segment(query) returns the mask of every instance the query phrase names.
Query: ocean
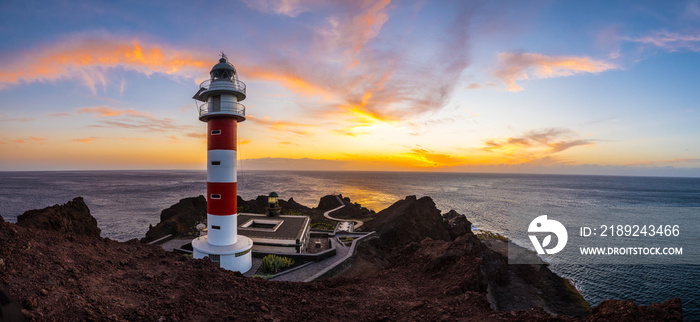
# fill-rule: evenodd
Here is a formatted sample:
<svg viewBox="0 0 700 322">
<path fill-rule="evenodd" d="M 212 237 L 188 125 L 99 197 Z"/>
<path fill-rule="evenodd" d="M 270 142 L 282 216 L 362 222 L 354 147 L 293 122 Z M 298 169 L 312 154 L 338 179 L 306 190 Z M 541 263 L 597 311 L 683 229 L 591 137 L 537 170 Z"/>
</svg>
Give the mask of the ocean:
<svg viewBox="0 0 700 322">
<path fill-rule="evenodd" d="M 238 176 L 238 193 L 246 200 L 275 191 L 283 199 L 293 198 L 300 203 L 314 208 L 323 195 L 340 193 L 371 209 L 378 211 L 409 195 L 430 196 L 443 213 L 452 209 L 466 215 L 476 228 L 507 234 L 508 213 L 514 209 L 528 207 L 700 207 L 700 178 L 630 177 L 601 176 L 501 174 L 377 172 L 335 172 L 239 171 Z M 0 172 L 0 213 L 6 221 L 15 222 L 17 216 L 28 210 L 64 203 L 78 196 L 82 196 L 102 230 L 102 236 L 121 241 L 143 237 L 149 225 L 158 223 L 160 211 L 187 197 L 197 196 L 206 192 L 206 171 L 70 171 L 66 172 Z M 678 265 L 570 264 L 550 262 L 552 270 L 573 282 L 590 304 L 596 305 L 606 298 L 623 299 L 646 305 L 679 296 L 683 302 L 684 316 L 687 320 L 700 320 L 700 263 Z M 677 224 L 686 229 L 698 230 L 699 215 Z"/>
</svg>

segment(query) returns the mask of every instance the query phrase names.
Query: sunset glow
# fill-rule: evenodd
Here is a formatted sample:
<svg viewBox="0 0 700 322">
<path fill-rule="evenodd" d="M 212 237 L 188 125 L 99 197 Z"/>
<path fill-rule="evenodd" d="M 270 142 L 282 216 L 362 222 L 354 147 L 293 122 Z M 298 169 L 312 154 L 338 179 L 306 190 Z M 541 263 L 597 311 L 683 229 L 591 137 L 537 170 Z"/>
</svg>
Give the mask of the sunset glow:
<svg viewBox="0 0 700 322">
<path fill-rule="evenodd" d="M 247 86 L 247 120 L 239 126 L 241 169 L 515 172 L 700 176 L 700 90 L 700 4 L 694 1 L 628 4 L 552 2 L 393 2 L 388 0 L 343 2 L 307 1 L 254 1 L 207 3 L 120 4 L 60 2 L 37 6 L 14 2 L 2 5 L 0 67 L 0 170 L 137 169 L 204 169 L 206 125 L 199 121 L 192 97 L 223 50 Z M 37 23 L 15 27 L 30 18 Z"/>
</svg>

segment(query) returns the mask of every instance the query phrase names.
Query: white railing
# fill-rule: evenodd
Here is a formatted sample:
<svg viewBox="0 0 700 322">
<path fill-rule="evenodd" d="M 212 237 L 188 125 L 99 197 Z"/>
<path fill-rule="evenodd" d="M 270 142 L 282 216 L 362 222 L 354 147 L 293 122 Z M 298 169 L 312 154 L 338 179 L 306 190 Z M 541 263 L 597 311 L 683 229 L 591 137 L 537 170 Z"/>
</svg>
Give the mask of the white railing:
<svg viewBox="0 0 700 322">
<path fill-rule="evenodd" d="M 200 87 L 208 90 L 213 87 L 214 88 L 220 87 L 223 88 L 231 88 L 239 91 L 245 94 L 246 92 L 246 84 L 239 80 L 234 78 L 233 80 L 219 79 L 213 81 L 213 83 L 211 79 L 203 81 L 200 85 Z"/>
<path fill-rule="evenodd" d="M 199 115 L 201 116 L 205 114 L 212 113 L 217 113 L 221 112 L 226 113 L 232 113 L 241 115 L 245 117 L 245 107 L 243 104 L 236 102 L 221 102 L 221 106 L 218 108 L 210 108 L 208 103 L 204 103 L 199 106 Z"/>
</svg>

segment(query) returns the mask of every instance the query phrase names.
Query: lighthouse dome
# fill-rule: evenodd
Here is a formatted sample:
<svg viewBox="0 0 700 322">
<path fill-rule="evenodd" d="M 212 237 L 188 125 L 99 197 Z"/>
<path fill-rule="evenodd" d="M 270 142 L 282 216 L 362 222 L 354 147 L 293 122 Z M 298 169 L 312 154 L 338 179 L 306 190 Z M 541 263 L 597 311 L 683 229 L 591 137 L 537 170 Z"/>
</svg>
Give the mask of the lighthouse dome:
<svg viewBox="0 0 700 322">
<path fill-rule="evenodd" d="M 233 65 L 228 62 L 226 58 L 222 57 L 216 65 L 214 65 L 210 73 L 212 80 L 225 79 L 230 80 L 235 77 L 236 71 Z"/>
</svg>

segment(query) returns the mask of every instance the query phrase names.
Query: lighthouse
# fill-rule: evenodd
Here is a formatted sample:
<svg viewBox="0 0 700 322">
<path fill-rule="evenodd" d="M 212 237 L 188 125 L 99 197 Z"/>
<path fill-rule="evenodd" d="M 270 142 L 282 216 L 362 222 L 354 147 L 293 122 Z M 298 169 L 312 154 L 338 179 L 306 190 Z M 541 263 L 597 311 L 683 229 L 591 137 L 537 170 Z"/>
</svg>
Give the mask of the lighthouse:
<svg viewBox="0 0 700 322">
<path fill-rule="evenodd" d="M 201 83 L 198 91 L 193 98 L 198 102 L 199 120 L 207 123 L 207 234 L 192 241 L 194 259 L 208 257 L 211 261 L 219 263 L 220 267 L 233 271 L 246 272 L 252 267 L 251 252 L 253 244 L 252 239 L 237 234 L 237 171 L 236 167 L 237 153 L 237 123 L 245 121 L 245 106 L 239 103 L 246 98 L 246 85 L 239 80 L 235 69 L 223 52 L 221 58 L 210 72 L 210 79 Z"/>
</svg>

